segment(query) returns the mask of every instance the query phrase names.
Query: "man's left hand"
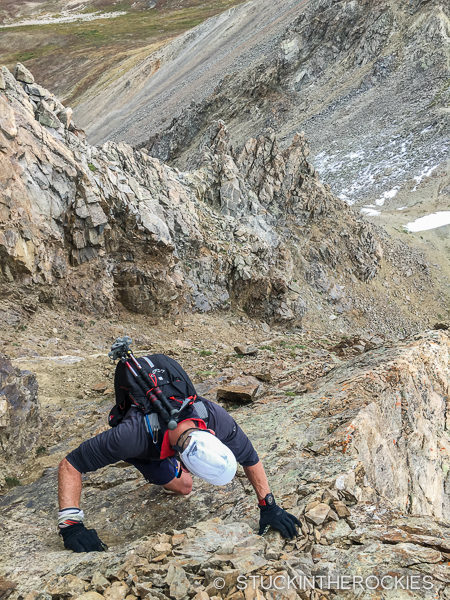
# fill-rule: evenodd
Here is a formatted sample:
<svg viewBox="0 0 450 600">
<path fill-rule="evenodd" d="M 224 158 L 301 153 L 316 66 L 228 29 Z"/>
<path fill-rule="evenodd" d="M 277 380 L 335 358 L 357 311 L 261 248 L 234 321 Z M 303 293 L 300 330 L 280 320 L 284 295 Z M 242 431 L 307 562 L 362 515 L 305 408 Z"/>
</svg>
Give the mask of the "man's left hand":
<svg viewBox="0 0 450 600">
<path fill-rule="evenodd" d="M 260 516 L 260 522 L 259 535 L 266 533 L 269 527 L 279 531 L 284 538 L 292 539 L 297 536 L 297 531 L 296 526 L 300 526 L 299 520 L 293 515 L 285 511 L 284 509 L 277 505 L 272 494 L 268 494 L 264 500 L 264 505 L 259 505 L 261 515 Z"/>
</svg>

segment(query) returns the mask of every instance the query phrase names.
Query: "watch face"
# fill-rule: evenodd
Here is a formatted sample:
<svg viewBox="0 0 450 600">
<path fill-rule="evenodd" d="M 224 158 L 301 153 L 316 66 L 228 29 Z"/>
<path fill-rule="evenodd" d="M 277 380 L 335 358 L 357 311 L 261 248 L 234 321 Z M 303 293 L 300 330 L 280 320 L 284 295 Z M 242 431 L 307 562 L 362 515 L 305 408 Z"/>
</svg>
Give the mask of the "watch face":
<svg viewBox="0 0 450 600">
<path fill-rule="evenodd" d="M 267 495 L 265 499 L 267 505 L 273 505 L 274 503 L 274 498 L 272 494 L 271 493 Z"/>
</svg>

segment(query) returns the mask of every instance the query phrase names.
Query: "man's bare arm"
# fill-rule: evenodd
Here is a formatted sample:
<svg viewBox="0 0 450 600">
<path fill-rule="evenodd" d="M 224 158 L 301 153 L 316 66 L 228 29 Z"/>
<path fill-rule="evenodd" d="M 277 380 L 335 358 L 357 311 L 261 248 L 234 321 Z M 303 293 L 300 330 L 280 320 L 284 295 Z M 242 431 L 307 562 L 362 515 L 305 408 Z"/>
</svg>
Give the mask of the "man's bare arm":
<svg viewBox="0 0 450 600">
<path fill-rule="evenodd" d="M 64 458 L 59 465 L 58 476 L 58 490 L 59 510 L 70 507 L 80 508 L 80 504 L 82 484 L 82 477 L 80 472 L 78 471 Z"/>
<path fill-rule="evenodd" d="M 252 466 L 248 466 L 244 467 L 244 471 L 248 479 L 252 485 L 255 490 L 258 500 L 264 499 L 266 495 L 270 493 L 270 490 L 267 478 L 261 461 Z"/>
</svg>

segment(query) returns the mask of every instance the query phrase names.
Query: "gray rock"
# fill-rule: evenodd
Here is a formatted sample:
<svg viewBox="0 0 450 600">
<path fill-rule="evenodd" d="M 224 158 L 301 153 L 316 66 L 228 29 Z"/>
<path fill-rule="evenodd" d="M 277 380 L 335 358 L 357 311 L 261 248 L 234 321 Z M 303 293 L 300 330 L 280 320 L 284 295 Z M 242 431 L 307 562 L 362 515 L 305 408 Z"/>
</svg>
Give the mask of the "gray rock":
<svg viewBox="0 0 450 600">
<path fill-rule="evenodd" d="M 104 592 L 107 587 L 109 586 L 109 582 L 103 575 L 100 571 L 96 571 L 93 575 L 91 580 L 91 584 L 97 592 Z"/>
<path fill-rule="evenodd" d="M 241 344 L 234 347 L 235 352 L 238 354 L 246 356 L 256 356 L 258 352 L 258 348 L 253 346 L 249 346 L 242 344 Z"/>
<path fill-rule="evenodd" d="M 183 600 L 189 594 L 190 588 L 190 583 L 183 568 L 179 566 L 170 565 L 167 572 L 166 583 L 169 585 L 170 597 L 176 600 Z"/>
<path fill-rule="evenodd" d="M 272 132 L 247 140 L 237 152 L 230 142 L 230 135 L 224 122 L 215 122 L 205 131 L 201 154 L 193 155 L 190 170 L 182 172 L 124 143 L 109 142 L 99 149 L 87 145 L 80 130 L 69 121 L 69 112 L 50 93 L 30 82 L 27 88 L 40 93 L 35 119 L 30 97 L 20 83 L 4 70 L 7 110 L 2 110 L 1 169 L 6 184 L 3 193 L 8 205 L 0 214 L 0 249 L 5 258 L 5 285 L 0 291 L 10 303 L 12 288 L 18 297 L 32 297 L 29 277 L 39 284 L 42 297 L 49 297 L 73 309 L 105 313 L 120 301 L 129 310 L 160 316 L 191 308 L 203 312 L 219 309 L 237 309 L 265 322 L 299 326 L 308 310 L 313 320 L 322 318 L 338 296 L 342 314 L 331 327 L 361 326 L 360 310 L 367 312 L 367 327 L 404 334 L 426 321 L 421 310 L 412 318 L 411 302 L 404 311 L 403 277 L 398 280 L 398 301 L 387 310 L 382 286 L 390 269 L 406 270 L 397 254 L 384 253 L 391 266 L 380 272 L 381 231 L 361 221 L 352 210 L 322 185 L 308 159 L 309 151 L 304 134 L 296 134 L 282 147 Z M 380 285 L 371 286 L 369 301 L 356 285 L 380 276 Z M 414 282 L 422 291 L 434 289 L 424 271 Z M 38 209 L 40 220 L 32 219 L 29 207 Z M 9 219 L 10 212 L 24 215 L 19 222 Z M 57 117 L 44 97 L 48 97 L 64 124 Z M 22 176 L 12 166 L 23 162 Z M 383 236 L 383 244 L 390 248 L 390 242 Z M 40 124 L 50 128 L 45 134 Z"/>
<path fill-rule="evenodd" d="M 305 514 L 306 519 L 316 525 L 320 525 L 325 522 L 327 518 L 330 511 L 330 506 L 324 503 L 320 503 L 306 511 Z"/>
<path fill-rule="evenodd" d="M 4 484 L 4 475 L 20 475 L 20 470 L 21 463 L 38 442 L 41 428 L 40 407 L 37 393 L 38 387 L 35 375 L 28 371 L 21 371 L 13 367 L 9 359 L 0 353 L 0 437 L 2 476 L 0 484 Z"/>
<path fill-rule="evenodd" d="M 14 77 L 19 81 L 27 84 L 31 84 L 34 83 L 34 77 L 28 69 L 21 63 L 17 63 L 17 64 L 14 71 Z"/>
<path fill-rule="evenodd" d="M 41 98 L 46 99 L 50 97 L 51 96 L 50 92 L 41 86 L 35 83 L 31 83 L 33 84 L 27 84 L 24 88 L 27 93 L 37 99 L 38 103 L 39 102 Z"/>
<path fill-rule="evenodd" d="M 14 112 L 10 104 L 2 97 L 0 97 L 0 130 L 8 139 L 12 139 L 16 137 L 18 132 L 17 128 L 16 123 Z"/>
<path fill-rule="evenodd" d="M 53 128 L 58 128 L 62 125 L 59 120 L 55 114 L 51 109 L 48 103 L 43 99 L 38 105 L 37 109 L 36 118 L 42 125 Z"/>
</svg>

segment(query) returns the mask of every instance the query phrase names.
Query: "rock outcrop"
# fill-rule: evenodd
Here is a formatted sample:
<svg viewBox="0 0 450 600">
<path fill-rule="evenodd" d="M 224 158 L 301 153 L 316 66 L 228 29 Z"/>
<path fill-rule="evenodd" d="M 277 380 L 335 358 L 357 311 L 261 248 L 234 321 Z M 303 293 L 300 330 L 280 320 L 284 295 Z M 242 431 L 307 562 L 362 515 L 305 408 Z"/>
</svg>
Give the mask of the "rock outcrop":
<svg viewBox="0 0 450 600">
<path fill-rule="evenodd" d="M 20 470 L 21 462 L 26 458 L 36 445 L 39 439 L 41 424 L 38 395 L 38 387 L 36 378 L 30 371 L 21 371 L 13 367 L 9 359 L 0 353 L 0 447 L 1 451 L 0 464 L 0 488 L 5 482 L 5 477 L 12 477 L 16 480 Z"/>
<path fill-rule="evenodd" d="M 308 161 L 308 150 L 304 135 L 296 134 L 287 148 L 281 151 L 274 134 L 249 140 L 238 153 L 232 149 L 224 123 L 214 123 L 204 136 L 200 154 L 194 157 L 189 171 L 181 172 L 126 144 L 109 142 L 98 148 L 87 145 L 82 132 L 71 122 L 70 111 L 48 92 L 30 80 L 23 67 L 16 68 L 17 80 L 7 69 L 3 68 L 4 90 L 1 95 L 0 144 L 1 177 L 0 224 L 1 288 L 5 319 L 9 324 L 21 321 L 20 306 L 32 313 L 40 303 L 61 303 L 80 310 L 102 313 L 112 311 L 118 301 L 129 310 L 154 315 L 166 315 L 186 308 L 206 311 L 216 308 L 240 307 L 253 316 L 272 321 L 299 324 L 308 309 L 327 322 L 330 311 L 342 316 L 343 323 L 358 320 L 357 324 L 404 331 L 425 318 L 418 305 L 415 318 L 402 316 L 403 292 L 392 302 L 376 286 L 366 287 L 380 271 L 383 251 L 400 277 L 410 266 L 411 258 L 417 279 L 413 282 L 417 292 L 431 288 L 426 269 L 405 246 L 393 244 L 327 190 Z M 391 277 L 386 273 L 385 285 L 391 285 Z"/>
<path fill-rule="evenodd" d="M 284 397 L 270 384 L 261 398 L 232 412 L 244 428 L 262 457 L 274 494 L 283 506 L 301 520 L 298 538 L 289 542 L 272 531 L 263 537 L 256 535 L 258 513 L 252 488 L 241 471 L 229 486 L 218 489 L 196 478 L 192 496 L 175 498 L 148 484 L 134 468 L 122 462 L 85 476 L 83 502 L 88 521 L 111 547 L 108 553 L 93 553 L 88 557 L 64 551 L 55 530 L 56 468 L 50 468 L 31 485 L 18 487 L 0 498 L 3 537 L 0 574 L 8 581 L 10 600 L 22 598 L 56 600 L 144 599 L 247 600 L 353 598 L 377 599 L 381 593 L 388 599 L 447 599 L 450 579 L 449 464 L 450 444 L 448 414 L 449 338 L 445 332 L 434 331 L 390 345 L 383 345 L 341 362 L 315 381 L 315 390 Z M 293 359 L 290 370 L 285 363 L 272 369 L 275 378 L 294 387 L 297 378 L 303 378 L 312 367 Z M 267 361 L 251 355 L 245 359 L 254 370 Z M 316 358 L 327 364 L 330 358 L 323 350 Z M 67 436 L 57 444 L 71 444 Z"/>
</svg>

